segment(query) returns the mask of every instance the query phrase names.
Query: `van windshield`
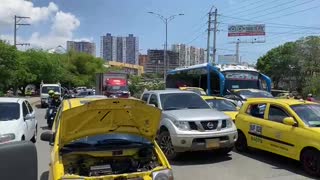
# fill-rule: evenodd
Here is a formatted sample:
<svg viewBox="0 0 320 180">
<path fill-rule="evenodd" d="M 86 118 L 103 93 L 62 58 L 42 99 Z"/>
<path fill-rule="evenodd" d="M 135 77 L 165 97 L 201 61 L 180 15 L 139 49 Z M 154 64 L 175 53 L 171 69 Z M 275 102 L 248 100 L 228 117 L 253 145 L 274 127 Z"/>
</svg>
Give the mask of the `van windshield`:
<svg viewBox="0 0 320 180">
<path fill-rule="evenodd" d="M 41 93 L 46 94 L 48 94 L 49 91 L 52 90 L 55 92 L 56 92 L 60 93 L 61 91 L 60 92 L 60 87 L 56 86 L 44 86 L 43 88 L 42 86 L 42 90 Z"/>
</svg>

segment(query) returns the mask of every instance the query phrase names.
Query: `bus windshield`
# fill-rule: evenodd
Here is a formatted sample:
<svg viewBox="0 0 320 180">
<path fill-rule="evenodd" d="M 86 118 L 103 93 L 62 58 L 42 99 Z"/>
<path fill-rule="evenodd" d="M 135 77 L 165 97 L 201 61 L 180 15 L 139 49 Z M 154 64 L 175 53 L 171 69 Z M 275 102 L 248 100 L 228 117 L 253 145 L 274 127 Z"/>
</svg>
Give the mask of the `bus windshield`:
<svg viewBox="0 0 320 180">
<path fill-rule="evenodd" d="M 259 86 L 259 74 L 258 72 L 250 71 L 237 71 L 231 70 L 233 71 L 227 71 L 223 72 L 224 75 L 226 79 L 225 86 L 226 89 L 260 89 Z"/>
</svg>

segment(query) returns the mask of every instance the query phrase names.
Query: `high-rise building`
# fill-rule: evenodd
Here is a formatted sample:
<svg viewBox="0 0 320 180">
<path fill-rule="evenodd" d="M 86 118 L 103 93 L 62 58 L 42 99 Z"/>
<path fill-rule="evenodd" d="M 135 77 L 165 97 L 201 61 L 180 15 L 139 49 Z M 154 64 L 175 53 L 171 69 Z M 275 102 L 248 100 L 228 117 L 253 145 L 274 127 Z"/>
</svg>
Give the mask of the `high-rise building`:
<svg viewBox="0 0 320 180">
<path fill-rule="evenodd" d="M 139 65 L 145 67 L 146 63 L 147 63 L 149 58 L 148 59 L 148 55 L 144 55 L 140 54 L 139 57 Z"/>
<path fill-rule="evenodd" d="M 139 43 L 138 38 L 133 36 L 134 35 L 130 33 L 128 37 L 119 37 L 113 36 L 109 33 L 107 33 L 106 36 L 102 36 L 101 39 L 101 56 L 104 60 L 109 61 L 113 61 L 132 64 L 138 64 L 139 62 L 138 55 L 139 57 Z"/>
<path fill-rule="evenodd" d="M 145 65 L 145 73 L 151 74 L 152 73 L 163 73 L 164 71 L 164 50 L 148 50 L 148 60 L 146 64 Z M 177 68 L 179 65 L 179 53 L 171 51 L 167 51 L 167 64 L 166 62 L 167 71 L 170 70 Z"/>
<path fill-rule="evenodd" d="M 67 51 L 73 50 L 77 52 L 80 52 L 90 54 L 94 56 L 96 56 L 96 48 L 95 43 L 83 41 L 67 41 Z"/>
<path fill-rule="evenodd" d="M 205 49 L 201 48 L 197 48 L 192 46 L 188 46 L 184 44 L 176 44 L 172 45 L 172 50 L 179 53 L 179 66 L 183 67 L 184 66 L 188 66 L 192 65 L 199 64 L 206 62 L 206 53 Z"/>
</svg>

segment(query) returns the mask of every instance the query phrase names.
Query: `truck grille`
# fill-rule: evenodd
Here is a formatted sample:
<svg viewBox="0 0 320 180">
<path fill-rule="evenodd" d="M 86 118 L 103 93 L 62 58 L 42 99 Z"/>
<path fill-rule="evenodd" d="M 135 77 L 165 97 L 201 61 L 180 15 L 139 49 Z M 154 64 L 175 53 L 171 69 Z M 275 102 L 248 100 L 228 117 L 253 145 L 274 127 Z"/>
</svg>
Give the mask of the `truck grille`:
<svg viewBox="0 0 320 180">
<path fill-rule="evenodd" d="M 219 121 L 202 121 L 201 124 L 204 130 L 213 130 L 217 129 Z"/>
<path fill-rule="evenodd" d="M 227 126 L 226 120 L 222 120 L 222 123 L 221 128 L 226 128 Z"/>
<path fill-rule="evenodd" d="M 196 122 L 189 122 L 190 129 L 193 130 L 198 130 L 198 128 L 196 124 L 194 123 Z"/>
</svg>

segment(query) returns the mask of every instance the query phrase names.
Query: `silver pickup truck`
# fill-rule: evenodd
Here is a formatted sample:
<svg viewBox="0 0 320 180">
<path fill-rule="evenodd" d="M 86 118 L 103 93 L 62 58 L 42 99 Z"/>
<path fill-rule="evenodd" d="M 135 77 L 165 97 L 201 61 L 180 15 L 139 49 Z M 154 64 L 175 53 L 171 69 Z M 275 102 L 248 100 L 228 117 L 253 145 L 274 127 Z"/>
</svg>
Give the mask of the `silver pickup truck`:
<svg viewBox="0 0 320 180">
<path fill-rule="evenodd" d="M 158 143 L 168 159 L 174 159 L 179 152 L 209 150 L 213 150 L 215 149 L 219 152 L 225 154 L 229 153 L 232 149 L 237 138 L 237 131 L 235 126 L 231 119 L 222 112 L 213 109 L 197 94 L 193 92 L 176 90 L 159 90 L 155 91 L 147 91 L 142 94 L 141 99 L 142 100 L 151 105 L 160 108 L 162 111 L 162 118 L 157 138 Z"/>
</svg>

